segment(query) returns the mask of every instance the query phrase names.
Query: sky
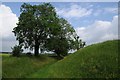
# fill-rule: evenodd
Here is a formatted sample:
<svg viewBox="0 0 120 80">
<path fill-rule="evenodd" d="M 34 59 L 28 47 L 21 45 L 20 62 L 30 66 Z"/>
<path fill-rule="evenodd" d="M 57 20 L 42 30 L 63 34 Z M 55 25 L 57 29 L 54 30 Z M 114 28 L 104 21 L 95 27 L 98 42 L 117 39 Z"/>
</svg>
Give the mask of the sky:
<svg viewBox="0 0 120 80">
<path fill-rule="evenodd" d="M 55 7 L 56 11 L 59 16 L 64 18 L 73 26 L 77 33 L 83 41 L 85 41 L 87 45 L 93 44 L 95 43 L 102 42 L 108 40 L 118 39 L 118 3 L 116 2 L 51 2 L 51 4 Z M 18 43 L 15 38 L 14 34 L 12 32 L 13 28 L 17 26 L 16 23 L 18 23 L 18 18 L 20 15 L 20 6 L 24 3 L 22 2 L 3 2 L 0 6 L 0 34 L 0 52 L 3 51 L 1 52 L 5 51 L 6 52 L 11 51 L 11 47 Z M 32 5 L 37 5 L 42 4 L 41 2 L 26 2 Z"/>
</svg>

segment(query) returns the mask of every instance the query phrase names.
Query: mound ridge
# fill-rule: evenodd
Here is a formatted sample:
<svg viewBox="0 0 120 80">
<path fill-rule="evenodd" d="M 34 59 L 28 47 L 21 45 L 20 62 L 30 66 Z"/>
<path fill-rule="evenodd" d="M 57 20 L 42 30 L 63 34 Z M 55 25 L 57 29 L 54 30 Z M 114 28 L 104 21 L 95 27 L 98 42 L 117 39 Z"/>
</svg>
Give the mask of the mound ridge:
<svg viewBox="0 0 120 80">
<path fill-rule="evenodd" d="M 54 64 L 49 66 L 50 67 L 45 67 L 45 68 L 33 74 L 32 73 L 32 77 L 51 78 L 49 77 L 54 78 L 117 78 L 118 76 L 118 42 L 120 42 L 120 40 L 110 40 L 112 41 L 108 41 L 91 45 L 79 50 L 76 52 L 72 54 L 71 54 L 63 59 L 59 61 Z"/>
</svg>

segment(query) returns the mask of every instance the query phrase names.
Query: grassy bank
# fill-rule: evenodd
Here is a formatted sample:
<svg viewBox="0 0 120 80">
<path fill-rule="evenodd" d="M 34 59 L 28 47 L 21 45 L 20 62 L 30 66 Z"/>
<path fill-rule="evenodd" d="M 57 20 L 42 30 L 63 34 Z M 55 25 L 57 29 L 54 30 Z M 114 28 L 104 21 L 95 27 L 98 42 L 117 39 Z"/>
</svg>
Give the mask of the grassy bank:
<svg viewBox="0 0 120 80">
<path fill-rule="evenodd" d="M 30 77 L 39 78 L 51 78 L 49 77 L 54 78 L 117 78 L 118 76 L 118 40 L 113 40 L 115 41 L 109 41 L 97 44 L 94 44 L 85 48 L 81 49 L 74 53 L 66 57 L 62 60 L 61 60 L 54 64 L 48 67 L 43 68 L 45 69 L 40 70 L 37 72 L 30 75 Z"/>
</svg>

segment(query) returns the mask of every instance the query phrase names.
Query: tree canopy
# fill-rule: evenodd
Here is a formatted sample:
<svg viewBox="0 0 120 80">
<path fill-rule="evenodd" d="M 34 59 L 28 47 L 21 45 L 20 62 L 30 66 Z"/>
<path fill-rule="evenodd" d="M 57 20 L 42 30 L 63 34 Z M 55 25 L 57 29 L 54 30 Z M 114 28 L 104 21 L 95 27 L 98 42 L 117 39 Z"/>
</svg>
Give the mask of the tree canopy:
<svg viewBox="0 0 120 80">
<path fill-rule="evenodd" d="M 54 7 L 49 3 L 45 3 L 38 5 L 32 5 L 25 3 L 21 6 L 20 11 L 21 13 L 19 18 L 19 22 L 17 23 L 17 27 L 14 28 L 13 31 L 15 35 L 17 40 L 19 41 L 19 45 L 23 44 L 24 48 L 29 48 L 31 50 L 35 49 L 34 50 L 34 54 L 37 56 L 39 53 L 39 48 L 44 50 L 51 51 L 55 52 L 58 56 L 63 53 L 67 54 L 70 49 L 74 49 L 73 48 L 75 41 L 75 37 L 74 39 L 76 33 L 73 27 L 68 22 L 68 21 L 63 18 L 61 18 L 57 15 Z"/>
<path fill-rule="evenodd" d="M 58 26 L 60 26 L 60 29 L 55 33 L 57 34 L 51 34 L 47 41 L 47 42 L 46 46 L 48 50 L 55 52 L 59 57 L 61 53 L 62 54 L 66 55 L 70 49 L 72 49 L 71 45 L 72 47 L 73 45 L 71 41 L 73 41 L 73 35 L 75 32 L 75 30 L 73 28 L 65 19 L 61 18 L 60 17 L 59 21 L 58 25 L 59 24 Z"/>
</svg>

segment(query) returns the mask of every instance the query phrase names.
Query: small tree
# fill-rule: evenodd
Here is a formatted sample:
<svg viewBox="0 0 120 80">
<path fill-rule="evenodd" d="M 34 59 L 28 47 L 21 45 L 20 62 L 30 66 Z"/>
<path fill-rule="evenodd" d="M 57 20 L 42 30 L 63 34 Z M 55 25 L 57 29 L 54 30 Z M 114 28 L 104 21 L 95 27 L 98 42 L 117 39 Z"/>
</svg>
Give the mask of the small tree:
<svg viewBox="0 0 120 80">
<path fill-rule="evenodd" d="M 18 57 L 19 57 L 22 52 L 23 52 L 22 45 L 15 45 L 12 49 L 11 47 L 12 51 L 12 55 Z"/>
<path fill-rule="evenodd" d="M 74 45 L 74 49 L 80 50 L 79 49 L 84 47 L 86 44 L 86 42 L 84 42 L 80 39 L 78 35 L 76 35 L 78 34 L 74 35 L 74 40 L 75 38 Z"/>
</svg>

